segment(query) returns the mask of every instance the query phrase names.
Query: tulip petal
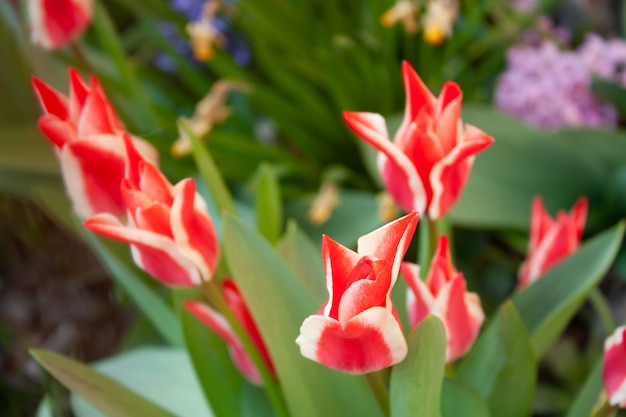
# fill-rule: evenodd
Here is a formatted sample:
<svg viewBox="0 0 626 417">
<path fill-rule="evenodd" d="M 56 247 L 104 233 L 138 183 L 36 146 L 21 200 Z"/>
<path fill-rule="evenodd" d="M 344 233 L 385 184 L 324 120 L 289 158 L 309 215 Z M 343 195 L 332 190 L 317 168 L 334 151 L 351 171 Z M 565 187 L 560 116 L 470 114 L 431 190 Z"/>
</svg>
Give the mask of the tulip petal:
<svg viewBox="0 0 626 417">
<path fill-rule="evenodd" d="M 466 125 L 465 134 L 466 138 L 446 156 L 435 164 L 430 175 L 430 182 L 432 186 L 433 196 L 429 209 L 429 217 L 434 220 L 446 214 L 447 212 L 458 199 L 468 178 L 474 159 L 474 155 L 483 150 L 493 143 L 493 138 L 476 128 L 470 125 Z"/>
<path fill-rule="evenodd" d="M 267 367 L 274 376 L 276 374 L 275 369 L 268 350 L 244 299 L 234 281 L 227 279 L 222 284 L 224 296 L 229 307 L 239 322 L 241 323 L 263 359 Z"/>
<path fill-rule="evenodd" d="M 466 293 L 466 284 L 462 274 L 458 274 L 457 278 L 452 279 L 440 292 L 437 297 L 433 313 L 442 319 L 446 329 L 447 341 L 446 362 L 452 362 L 467 352 L 473 344 L 477 337 L 484 320 L 484 315 L 477 295 L 472 293 Z"/>
<path fill-rule="evenodd" d="M 424 318 L 428 316 L 433 309 L 435 304 L 435 299 L 425 283 L 421 280 L 419 275 L 420 271 L 419 265 L 407 262 L 401 263 L 401 273 L 408 285 L 407 296 L 407 310 L 409 319 L 409 323 L 412 328 L 416 327 Z"/>
<path fill-rule="evenodd" d="M 190 178 L 183 180 L 181 190 L 176 196 L 171 207 L 170 222 L 174 239 L 182 255 L 191 260 L 199 269 L 203 278 L 209 280 L 215 269 L 219 255 L 219 245 L 211 219 L 205 212 L 195 210 L 194 200 L 201 197 L 197 194 L 194 180 Z"/>
<path fill-rule="evenodd" d="M 112 239 L 132 244 L 131 249 L 135 263 L 158 280 L 169 286 L 195 286 L 201 282 L 200 274 L 192 262 L 181 256 L 175 243 L 166 237 L 152 232 L 123 226 L 114 216 L 107 214 L 98 214 L 84 222 L 84 226 L 92 231 Z"/>
<path fill-rule="evenodd" d="M 363 257 L 353 270 L 351 274 L 355 277 L 348 280 L 354 282 L 346 289 L 341 298 L 338 311 L 338 320 L 341 325 L 345 325 L 351 318 L 372 307 L 391 307 L 392 303 L 387 303 L 388 293 L 391 289 L 391 281 L 390 266 L 386 260 L 373 260 L 368 257 Z"/>
<path fill-rule="evenodd" d="M 61 120 L 65 121 L 68 120 L 69 115 L 68 110 L 68 98 L 46 84 L 36 77 L 32 77 L 32 84 L 37 95 L 41 106 L 45 112 L 55 116 Z"/>
<path fill-rule="evenodd" d="M 29 2 L 29 18 L 32 42 L 46 49 L 57 49 L 64 46 L 78 36 L 84 30 L 91 20 L 91 10 L 93 6 L 91 1 L 83 0 L 74 0 L 61 2 L 52 0 L 33 0 Z"/>
<path fill-rule="evenodd" d="M 59 153 L 61 169 L 67 192 L 70 197 L 75 211 L 80 218 L 85 219 L 96 213 L 108 212 L 118 216 L 123 216 L 125 211 L 120 189 L 120 185 L 123 178 L 125 159 L 120 141 L 108 135 L 96 135 L 66 144 Z"/>
<path fill-rule="evenodd" d="M 403 360 L 407 353 L 407 347 L 405 339 L 399 324 L 391 313 L 382 307 L 376 307 L 367 310 L 353 318 L 343 327 L 334 319 L 322 316 L 310 316 L 303 323 L 300 329 L 300 335 L 296 341 L 299 345 L 303 356 L 316 361 L 330 368 L 352 374 L 362 374 L 376 371 L 393 365 Z"/>
<path fill-rule="evenodd" d="M 461 110 L 463 94 L 458 84 L 451 82 L 446 82 L 439 97 L 436 122 L 435 130 L 436 134 L 439 139 L 440 145 L 444 150 L 444 155 L 449 153 L 458 145 L 457 138 L 463 137 L 460 130 L 462 127 L 461 118 Z"/>
<path fill-rule="evenodd" d="M 188 310 L 209 328 L 225 341 L 234 364 L 241 373 L 251 382 L 257 385 L 262 385 L 262 379 L 254 364 L 245 350 L 239 338 L 230 325 L 220 313 L 204 303 L 192 301 L 184 301 L 183 306 Z"/>
<path fill-rule="evenodd" d="M 344 112 L 343 116 L 345 121 L 354 132 L 380 152 L 379 162 L 382 173 L 384 169 L 383 179 L 389 192 L 400 205 L 407 211 L 417 211 L 422 214 L 426 208 L 426 192 L 423 184 L 413 163 L 399 148 L 390 141 L 387 133 L 385 120 L 380 115 L 372 113 Z"/>
<path fill-rule="evenodd" d="M 324 308 L 324 315 L 338 319 L 338 311 L 341 298 L 346 289 L 354 282 L 349 280 L 358 278 L 351 274 L 352 271 L 359 261 L 360 257 L 357 253 L 341 245 L 326 235 L 322 236 L 322 257 L 324 261 L 324 267 L 326 275 L 327 287 L 329 294 L 329 301 Z"/>
<path fill-rule="evenodd" d="M 437 245 L 429 271 L 426 280 L 427 285 L 430 291 L 433 295 L 437 296 L 441 290 L 448 282 L 457 277 L 458 273 L 453 264 L 451 254 L 449 248 L 449 243 L 446 235 L 442 235 L 438 240 Z"/>
<path fill-rule="evenodd" d="M 428 116 L 433 115 L 435 109 L 437 105 L 437 99 L 430 91 L 412 67 L 407 61 L 403 61 L 402 70 L 404 84 L 406 97 L 405 111 L 403 121 L 396 134 L 395 144 L 402 148 L 407 144 L 403 142 L 408 141 L 408 135 L 405 134 L 410 123 L 417 117 L 420 112 L 425 112 Z"/>
<path fill-rule="evenodd" d="M 69 70 L 70 90 L 69 111 L 69 120 L 76 124 L 80 118 L 80 114 L 91 90 L 90 88 L 83 79 L 79 72 L 74 68 L 70 67 Z M 93 76 L 92 81 L 96 78 Z"/>
<path fill-rule="evenodd" d="M 605 342 L 604 351 L 603 374 L 603 379 L 604 385 L 609 397 L 609 401 L 611 405 L 618 405 L 626 408 L 626 326 L 622 326 L 617 328 L 614 332 Z"/>
<path fill-rule="evenodd" d="M 38 121 L 38 126 L 42 132 L 57 148 L 61 148 L 68 142 L 77 141 L 76 132 L 73 126 L 67 122 L 62 120 L 51 114 L 47 114 L 40 117 Z"/>
</svg>

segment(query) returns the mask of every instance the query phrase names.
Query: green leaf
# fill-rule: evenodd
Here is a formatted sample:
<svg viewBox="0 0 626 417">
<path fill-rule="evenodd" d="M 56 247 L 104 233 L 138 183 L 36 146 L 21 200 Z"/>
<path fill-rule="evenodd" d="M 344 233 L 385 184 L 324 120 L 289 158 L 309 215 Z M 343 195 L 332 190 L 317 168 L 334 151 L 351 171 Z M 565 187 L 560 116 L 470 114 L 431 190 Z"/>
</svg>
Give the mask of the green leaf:
<svg viewBox="0 0 626 417">
<path fill-rule="evenodd" d="M 599 360 L 587 378 L 583 386 L 576 396 L 574 401 L 568 411 L 566 417 L 587 417 L 592 414 L 590 413 L 598 403 L 601 394 L 604 390 L 604 387 L 602 379 L 602 360 Z"/>
<path fill-rule="evenodd" d="M 619 83 L 606 79 L 601 78 L 597 76 L 593 76 L 591 84 L 591 90 L 596 96 L 612 104 L 617 109 L 620 114 L 625 115 L 626 113 L 626 89 Z"/>
<path fill-rule="evenodd" d="M 196 374 L 204 391 L 205 396 L 209 402 L 216 417 L 239 417 L 241 414 L 243 390 L 247 384 L 239 372 L 234 366 L 224 341 L 182 306 L 182 300 L 203 300 L 199 289 L 181 289 L 175 291 L 175 297 L 180 308 L 179 314 L 184 333 L 186 346 Z"/>
<path fill-rule="evenodd" d="M 192 153 L 199 171 L 210 191 L 212 196 L 220 210 L 233 213 L 235 212 L 235 206 L 229 191 L 207 148 L 201 142 L 191 130 L 187 121 L 181 119 L 179 122 L 179 129 L 181 137 L 186 137 L 192 142 Z"/>
<path fill-rule="evenodd" d="M 420 415 L 435 417 L 441 416 L 441 394 L 445 364 L 446 340 L 445 330 L 441 321 L 436 316 L 427 316 L 410 334 L 407 339 L 409 350 L 407 356 L 403 361 L 393 367 L 391 375 L 390 388 L 390 408 L 392 417 L 405 417 L 414 416 L 418 409 Z"/>
<path fill-rule="evenodd" d="M 280 236 L 282 227 L 282 203 L 281 199 L 280 186 L 274 170 L 268 164 L 262 164 L 258 171 L 256 179 L 256 221 L 257 227 L 261 235 L 265 237 L 271 244 L 275 244 L 278 240 Z"/>
<path fill-rule="evenodd" d="M 485 401 L 478 391 L 468 384 L 458 379 L 445 378 L 443 382 L 442 400 L 442 417 L 490 417 L 489 409 Z"/>
<path fill-rule="evenodd" d="M 512 303 L 507 302 L 484 330 L 467 356 L 463 359 L 458 368 L 457 377 L 474 387 L 486 400 L 492 416 L 525 417 L 530 415 L 534 389 L 536 382 L 536 371 L 537 367 L 532 348 L 524 323 Z"/>
<path fill-rule="evenodd" d="M 175 346 L 182 346 L 184 342 L 180 324 L 172 310 L 158 294 L 146 284 L 144 280 L 153 279 L 135 266 L 128 253 L 128 245 L 99 238 L 91 232 L 84 231 L 83 236 L 93 249 L 112 276 L 126 291 L 140 309 L 155 327 L 169 343 Z"/>
<path fill-rule="evenodd" d="M 287 225 L 287 229 L 285 234 L 277 244 L 277 251 L 283 260 L 301 280 L 313 297 L 320 305 L 324 302 L 328 295 L 328 291 L 326 287 L 326 279 L 321 257 L 321 248 L 314 245 L 299 227 L 295 221 L 290 220 Z"/>
<path fill-rule="evenodd" d="M 512 300 L 519 312 L 528 330 L 536 357 L 541 357 L 558 337 L 588 296 L 591 291 L 600 281 L 612 263 L 620 246 L 624 232 L 624 222 L 620 222 L 612 228 L 586 241 L 576 253 L 560 262 L 542 277 L 514 296 Z"/>
<path fill-rule="evenodd" d="M 569 207 L 582 195 L 586 195 L 592 204 L 597 201 L 604 201 L 604 185 L 609 174 L 606 168 L 593 152 L 580 153 L 575 150 L 575 144 L 568 140 L 567 133 L 557 134 L 539 131 L 483 106 L 464 106 L 464 120 L 478 127 L 494 137 L 495 141 L 488 149 L 478 155 L 460 200 L 450 212 L 453 223 L 470 226 L 495 228 L 510 227 L 527 229 L 532 198 L 536 195 L 541 195 L 549 211 Z M 584 143 L 599 142 L 590 130 Z"/>
<path fill-rule="evenodd" d="M 301 356 L 295 341 L 302 321 L 308 316 L 315 313 L 320 308 L 301 282 L 266 241 L 242 221 L 229 215 L 224 218 L 224 244 L 226 259 L 265 341 L 275 366 L 291 415 L 300 417 L 315 416 L 381 416 L 381 410 L 373 398 L 363 377 L 346 375 L 326 368 Z"/>
<path fill-rule="evenodd" d="M 30 350 L 31 354 L 37 361 L 44 368 L 72 391 L 84 398 L 109 417 L 147 416 L 154 417 L 174 417 L 174 415 L 128 389 L 118 382 L 102 374 L 79 362 L 59 354 L 43 350 Z"/>
<path fill-rule="evenodd" d="M 144 347 L 95 362 L 91 366 L 97 371 L 112 378 L 168 411 L 178 416 L 212 417 L 213 415 L 194 374 L 191 363 L 187 354 L 183 349 L 168 347 L 149 347 Z M 71 401 L 76 417 L 104 417 L 80 397 L 72 396 Z"/>
</svg>

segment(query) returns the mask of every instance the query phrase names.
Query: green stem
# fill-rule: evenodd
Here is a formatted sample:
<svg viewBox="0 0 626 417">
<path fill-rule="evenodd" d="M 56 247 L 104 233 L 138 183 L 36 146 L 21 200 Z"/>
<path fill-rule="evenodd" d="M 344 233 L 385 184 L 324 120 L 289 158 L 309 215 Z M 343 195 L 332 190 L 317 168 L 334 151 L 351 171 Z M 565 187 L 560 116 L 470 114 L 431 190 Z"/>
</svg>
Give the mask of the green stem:
<svg viewBox="0 0 626 417">
<path fill-rule="evenodd" d="M 592 305 L 595 309 L 602 323 L 606 330 L 607 334 L 610 334 L 616 326 L 611 313 L 610 307 L 608 302 L 600 290 L 595 286 L 591 291 L 589 295 L 589 300 Z"/>
<path fill-rule="evenodd" d="M 390 401 L 389 392 L 387 387 L 384 382 L 380 372 L 375 372 L 371 373 L 365 374 L 366 379 L 370 387 L 381 407 L 385 415 L 385 416 L 389 416 L 390 411 Z"/>
<path fill-rule="evenodd" d="M 429 217 L 425 216 L 420 219 L 419 234 L 418 263 L 420 266 L 420 274 L 422 279 L 425 279 L 429 269 L 429 266 L 437 246 L 438 234 L 437 221 L 433 221 Z"/>
<path fill-rule="evenodd" d="M 95 73 L 84 52 L 81 45 L 78 41 L 74 41 L 76 42 L 72 42 L 70 46 L 73 54 L 75 55 L 78 61 L 84 68 L 87 72 L 91 73 Z"/>
<path fill-rule="evenodd" d="M 589 417 L 609 417 L 613 415 L 618 410 L 619 406 L 617 405 L 610 405 L 605 393 L 603 392 L 602 394 L 605 398 L 602 403 L 598 406 L 594 407 L 594 408 L 589 415 Z"/>
<path fill-rule="evenodd" d="M 203 287 L 208 297 L 218 310 L 222 313 L 238 336 L 247 352 L 262 378 L 265 390 L 271 402 L 278 417 L 289 417 L 289 413 L 284 399 L 279 386 L 278 382 L 270 372 L 263 359 L 248 334 L 234 315 L 227 303 L 222 292 L 215 281 L 203 281 Z"/>
</svg>

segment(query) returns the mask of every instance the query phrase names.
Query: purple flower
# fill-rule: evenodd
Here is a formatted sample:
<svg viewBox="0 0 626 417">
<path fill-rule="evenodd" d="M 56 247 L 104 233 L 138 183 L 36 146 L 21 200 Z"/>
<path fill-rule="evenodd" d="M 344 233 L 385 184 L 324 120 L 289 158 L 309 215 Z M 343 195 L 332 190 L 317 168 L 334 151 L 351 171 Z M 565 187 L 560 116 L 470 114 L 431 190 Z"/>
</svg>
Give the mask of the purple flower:
<svg viewBox="0 0 626 417">
<path fill-rule="evenodd" d="M 626 42 L 617 39 L 606 41 L 594 34 L 590 34 L 577 50 L 561 51 L 553 41 L 544 41 L 534 46 L 521 44 L 513 47 L 507 52 L 507 70 L 499 77 L 496 87 L 494 100 L 496 105 L 500 110 L 517 117 L 536 127 L 552 130 L 568 127 L 596 127 L 611 128 L 616 126 L 618 121 L 618 113 L 612 105 L 604 102 L 594 96 L 589 88 L 594 75 L 619 82 L 626 87 L 626 75 L 620 70 L 626 62 Z"/>
</svg>

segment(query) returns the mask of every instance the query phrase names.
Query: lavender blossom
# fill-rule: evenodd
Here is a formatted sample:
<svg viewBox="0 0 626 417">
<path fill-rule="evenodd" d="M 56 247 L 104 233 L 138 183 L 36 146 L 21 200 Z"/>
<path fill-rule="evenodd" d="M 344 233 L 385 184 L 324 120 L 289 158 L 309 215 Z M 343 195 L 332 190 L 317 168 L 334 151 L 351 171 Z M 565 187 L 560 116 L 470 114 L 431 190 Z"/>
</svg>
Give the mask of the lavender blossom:
<svg viewBox="0 0 626 417">
<path fill-rule="evenodd" d="M 626 87 L 626 75 L 620 69 L 626 62 L 626 42 L 617 39 L 607 41 L 591 33 L 577 50 L 561 51 L 553 41 L 545 41 L 536 46 L 518 45 L 509 50 L 507 56 L 507 68 L 498 80 L 495 93 L 495 104 L 501 110 L 519 118 L 536 127 L 552 130 L 568 127 L 595 127 L 612 128 L 618 124 L 618 113 L 612 105 L 604 102 L 594 96 L 590 88 L 593 75 L 619 82 Z"/>
</svg>

